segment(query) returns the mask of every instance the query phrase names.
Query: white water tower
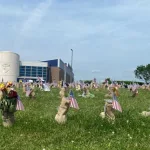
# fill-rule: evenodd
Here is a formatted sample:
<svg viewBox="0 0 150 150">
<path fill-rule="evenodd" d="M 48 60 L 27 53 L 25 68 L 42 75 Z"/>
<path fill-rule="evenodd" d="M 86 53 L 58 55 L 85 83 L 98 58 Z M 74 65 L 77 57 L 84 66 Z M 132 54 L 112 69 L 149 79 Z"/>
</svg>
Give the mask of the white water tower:
<svg viewBox="0 0 150 150">
<path fill-rule="evenodd" d="M 17 77 L 19 76 L 20 58 L 21 57 L 17 54 L 9 51 L 0 51 L 0 83 L 3 79 L 3 82 L 11 81 L 14 82 L 14 81 L 16 82 L 17 81 Z"/>
</svg>

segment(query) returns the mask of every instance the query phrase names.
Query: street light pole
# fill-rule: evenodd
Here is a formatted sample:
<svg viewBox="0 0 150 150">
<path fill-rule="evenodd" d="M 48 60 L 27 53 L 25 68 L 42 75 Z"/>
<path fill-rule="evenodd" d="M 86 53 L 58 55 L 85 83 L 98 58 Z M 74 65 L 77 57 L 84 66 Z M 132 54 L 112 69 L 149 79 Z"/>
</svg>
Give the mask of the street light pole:
<svg viewBox="0 0 150 150">
<path fill-rule="evenodd" d="M 73 65 L 73 49 L 71 49 L 71 68 L 72 70 L 71 70 L 70 83 L 72 82 L 73 71 L 73 67 L 72 69 Z"/>
</svg>

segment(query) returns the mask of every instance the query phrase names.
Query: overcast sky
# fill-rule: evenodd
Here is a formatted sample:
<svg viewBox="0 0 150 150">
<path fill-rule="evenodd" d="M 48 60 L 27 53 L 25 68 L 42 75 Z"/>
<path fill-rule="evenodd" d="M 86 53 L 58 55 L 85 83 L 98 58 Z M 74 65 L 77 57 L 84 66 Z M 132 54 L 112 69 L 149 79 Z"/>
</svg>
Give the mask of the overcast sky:
<svg viewBox="0 0 150 150">
<path fill-rule="evenodd" d="M 21 60 L 26 61 L 46 60 L 51 59 L 60 58 L 65 62 L 71 62 L 71 53 L 70 49 L 74 49 L 74 55 L 73 66 L 75 75 L 75 79 L 93 79 L 95 76 L 99 81 L 106 77 L 110 77 L 114 79 L 133 80 L 134 76 L 133 71 L 137 65 L 146 64 L 150 63 L 150 16 L 150 0 L 0 0 L 0 50 L 9 50 L 20 54 Z"/>
</svg>

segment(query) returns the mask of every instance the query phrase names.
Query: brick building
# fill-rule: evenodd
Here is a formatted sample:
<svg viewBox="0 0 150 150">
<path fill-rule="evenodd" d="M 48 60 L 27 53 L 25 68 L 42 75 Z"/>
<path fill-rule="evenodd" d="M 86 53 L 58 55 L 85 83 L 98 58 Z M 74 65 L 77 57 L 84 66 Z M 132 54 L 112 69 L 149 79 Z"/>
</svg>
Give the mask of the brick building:
<svg viewBox="0 0 150 150">
<path fill-rule="evenodd" d="M 73 82 L 74 80 L 74 75 L 73 71 L 71 67 L 68 63 L 64 63 L 61 59 L 53 59 L 55 60 L 50 60 L 44 61 L 42 62 L 47 62 L 48 64 L 48 77 L 47 77 L 49 82 L 53 82 L 54 80 L 57 81 L 63 80 L 67 82 Z"/>
</svg>

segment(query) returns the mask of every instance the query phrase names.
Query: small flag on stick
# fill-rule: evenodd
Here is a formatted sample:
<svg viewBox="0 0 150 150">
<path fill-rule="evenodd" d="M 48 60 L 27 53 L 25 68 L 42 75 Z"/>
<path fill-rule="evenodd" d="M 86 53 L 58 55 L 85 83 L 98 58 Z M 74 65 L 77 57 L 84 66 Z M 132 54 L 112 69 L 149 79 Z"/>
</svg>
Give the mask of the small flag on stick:
<svg viewBox="0 0 150 150">
<path fill-rule="evenodd" d="M 113 102 L 112 100 L 113 109 L 117 110 L 121 112 L 122 112 L 122 110 L 121 106 L 117 100 L 117 97 L 115 96 L 113 96 Z"/>
<path fill-rule="evenodd" d="M 19 110 L 24 111 L 24 106 L 21 101 L 19 96 L 18 96 L 16 108 L 16 110 Z"/>
<path fill-rule="evenodd" d="M 77 109 L 79 109 L 78 103 L 77 102 L 75 98 L 74 97 L 73 91 L 71 89 L 69 97 L 70 102 L 71 100 L 70 107 Z"/>
</svg>

